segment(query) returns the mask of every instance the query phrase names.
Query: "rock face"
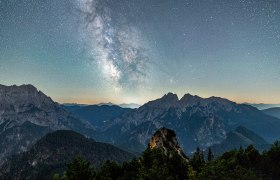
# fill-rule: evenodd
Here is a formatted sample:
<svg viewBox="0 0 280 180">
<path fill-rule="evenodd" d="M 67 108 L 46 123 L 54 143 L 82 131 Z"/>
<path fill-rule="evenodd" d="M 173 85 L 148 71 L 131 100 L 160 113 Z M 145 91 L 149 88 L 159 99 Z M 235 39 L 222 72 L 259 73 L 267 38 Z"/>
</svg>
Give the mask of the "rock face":
<svg viewBox="0 0 280 180">
<path fill-rule="evenodd" d="M 9 121 L 10 122 L 5 125 L 4 129 L 29 121 L 34 124 L 42 126 L 46 126 L 52 129 L 70 128 L 74 126 L 75 121 L 81 125 L 86 125 L 85 121 L 83 123 L 71 117 L 69 113 L 62 108 L 49 97 L 40 91 L 38 91 L 35 87 L 31 85 L 13 86 L 6 86 L 0 85 L 0 124 Z M 88 127 L 90 127 L 88 123 Z"/>
<path fill-rule="evenodd" d="M 125 148 L 137 151 L 143 151 L 149 142 L 150 139 L 156 130 L 162 127 L 166 127 L 176 131 L 179 143 L 185 152 L 191 152 L 198 147 L 205 148 L 220 143 L 227 138 L 227 134 L 240 125 L 252 130 L 266 139 L 267 141 L 272 142 L 280 138 L 279 130 L 280 126 L 280 121 L 276 118 L 266 115 L 261 111 L 249 105 L 240 104 L 218 97 L 203 98 L 187 94 L 180 99 L 178 98 L 176 94 L 169 93 L 160 98 L 149 102 L 137 109 L 134 109 L 113 120 L 108 126 L 103 135 L 105 141 L 117 144 Z"/>
<path fill-rule="evenodd" d="M 4 158 L 12 154 L 22 152 L 28 150 L 36 141 L 49 132 L 60 129 L 71 129 L 86 135 L 90 136 L 94 135 L 93 127 L 88 123 L 80 120 L 74 117 L 57 103 L 40 91 L 38 91 L 33 85 L 11 86 L 6 86 L 0 85 L 0 162 L 2 163 Z"/>
<path fill-rule="evenodd" d="M 4 165 L 0 169 L 0 179 L 50 179 L 52 175 L 56 172 L 62 173 L 66 168 L 67 164 L 72 160 L 78 156 L 90 162 L 94 167 L 100 167 L 107 160 L 114 161 L 120 163 L 130 160 L 135 157 L 135 155 L 108 144 L 104 143 L 97 142 L 78 133 L 70 130 L 59 130 L 46 135 L 32 146 L 30 150 L 15 156 L 10 157 Z"/>
<path fill-rule="evenodd" d="M 157 131 L 154 134 L 151 139 L 149 144 L 149 148 L 152 149 L 156 148 L 159 149 L 163 149 L 165 153 L 166 152 L 170 151 L 177 152 L 183 159 L 188 160 L 187 156 L 184 153 L 180 147 L 177 140 L 175 132 L 169 129 L 162 127 L 164 128 L 161 128 Z"/>
</svg>

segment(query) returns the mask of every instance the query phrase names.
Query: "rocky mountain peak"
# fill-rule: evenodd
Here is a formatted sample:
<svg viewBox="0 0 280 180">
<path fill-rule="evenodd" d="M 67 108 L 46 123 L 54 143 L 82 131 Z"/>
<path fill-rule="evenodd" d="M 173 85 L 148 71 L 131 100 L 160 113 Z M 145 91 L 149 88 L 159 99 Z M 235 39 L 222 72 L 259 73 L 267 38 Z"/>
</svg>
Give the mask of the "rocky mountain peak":
<svg viewBox="0 0 280 180">
<path fill-rule="evenodd" d="M 201 97 L 194 95 L 192 95 L 188 93 L 184 95 L 180 100 L 180 104 L 184 106 L 192 106 L 198 104 L 202 99 Z"/>
<path fill-rule="evenodd" d="M 0 95 L 4 96 L 3 95 L 3 94 L 9 92 L 11 94 L 22 93 L 22 95 L 25 95 L 26 93 L 33 94 L 39 93 L 39 92 L 36 87 L 33 87 L 35 86 L 29 84 L 25 85 L 26 84 L 18 86 L 16 85 L 9 86 L 1 85 L 0 83 Z"/>
<path fill-rule="evenodd" d="M 207 99 L 207 101 L 212 102 L 218 102 L 222 104 L 235 104 L 235 103 L 225 98 L 224 98 L 213 96 L 210 97 L 205 99 Z"/>
<path fill-rule="evenodd" d="M 14 85 L 12 86 L 8 86 L 0 85 L 0 115 L 3 114 L 10 114 L 16 112 L 16 113 L 23 112 L 24 112 L 33 108 L 42 108 L 49 109 L 53 108 L 55 103 L 50 98 L 40 91 L 37 90 L 34 86 L 30 85 L 24 85 L 18 86 Z"/>
<path fill-rule="evenodd" d="M 162 104 L 176 105 L 177 104 L 179 100 L 177 94 L 174 94 L 170 92 L 166 94 L 161 98 L 159 99 Z"/>
<path fill-rule="evenodd" d="M 177 94 L 175 94 L 171 92 L 170 92 L 166 94 L 162 97 L 162 99 L 173 100 L 174 102 L 174 100 L 178 101 L 178 97 Z"/>
<path fill-rule="evenodd" d="M 78 119 L 68 112 L 57 103 L 40 91 L 38 91 L 33 85 L 9 86 L 0 85 L 0 157 L 0 164 L 7 157 L 13 154 L 22 152 L 27 150 L 40 138 L 48 132 L 61 129 L 70 129 L 84 134 L 90 136 L 94 133 L 93 127 L 87 122 Z"/>
<path fill-rule="evenodd" d="M 179 101 L 179 99 L 177 95 L 169 92 L 162 97 L 153 101 L 151 101 L 143 105 L 149 107 L 154 108 L 167 109 L 171 107 L 180 108 L 178 109 L 189 107 L 198 106 L 214 108 L 214 106 L 217 107 L 224 109 L 227 111 L 233 110 L 232 109 L 237 104 L 227 99 L 222 98 L 213 96 L 208 98 L 203 98 L 196 95 L 192 95 L 188 93 L 183 96 Z"/>
<path fill-rule="evenodd" d="M 165 108 L 174 107 L 178 105 L 179 100 L 177 95 L 170 92 L 166 94 L 162 97 L 153 101 L 151 101 L 145 104 L 146 105 L 150 107 L 163 108 Z"/>
<path fill-rule="evenodd" d="M 175 132 L 173 130 L 163 127 L 161 128 L 155 132 L 150 141 L 149 146 L 150 149 L 158 148 L 159 149 L 163 149 L 166 153 L 171 151 L 176 152 L 183 158 L 187 160 L 187 157 L 182 150 L 179 145 L 177 140 Z"/>
</svg>

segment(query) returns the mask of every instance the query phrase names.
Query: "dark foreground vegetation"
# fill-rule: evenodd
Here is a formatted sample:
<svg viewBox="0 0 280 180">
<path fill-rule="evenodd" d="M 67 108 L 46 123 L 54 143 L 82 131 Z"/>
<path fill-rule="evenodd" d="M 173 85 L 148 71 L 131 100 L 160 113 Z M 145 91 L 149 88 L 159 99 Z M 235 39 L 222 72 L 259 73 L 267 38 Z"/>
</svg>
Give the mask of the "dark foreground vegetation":
<svg viewBox="0 0 280 180">
<path fill-rule="evenodd" d="M 118 164 L 114 162 L 107 161 L 101 168 L 97 169 L 91 166 L 89 162 L 78 157 L 70 163 L 68 164 L 67 169 L 63 174 L 57 174 L 53 175 L 52 179 L 57 180 L 75 180 L 81 179 L 85 180 L 96 179 L 105 179 L 103 180 L 118 179 L 130 180 L 137 179 L 145 179 L 149 180 L 160 179 L 211 179 L 230 179 L 234 180 L 238 179 L 243 180 L 268 179 L 280 179 L 280 142 L 275 142 L 270 149 L 270 150 L 260 153 L 252 146 L 248 146 L 245 150 L 243 148 L 232 150 L 215 159 L 210 150 L 203 152 L 198 149 L 193 155 L 192 158 L 187 161 L 177 154 L 177 152 L 167 152 L 161 149 L 153 149 L 147 148 L 139 158 L 122 164 Z"/>
</svg>

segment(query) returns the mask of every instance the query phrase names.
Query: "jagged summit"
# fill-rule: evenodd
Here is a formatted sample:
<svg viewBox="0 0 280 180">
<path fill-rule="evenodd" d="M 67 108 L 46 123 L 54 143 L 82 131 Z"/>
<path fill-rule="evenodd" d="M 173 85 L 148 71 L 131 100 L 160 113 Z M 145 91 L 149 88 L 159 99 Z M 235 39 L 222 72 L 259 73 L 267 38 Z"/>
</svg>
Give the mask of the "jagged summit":
<svg viewBox="0 0 280 180">
<path fill-rule="evenodd" d="M 222 142 L 226 139 L 229 132 L 234 130 L 237 126 L 241 125 L 254 131 L 270 142 L 274 141 L 276 136 L 278 140 L 280 123 L 279 119 L 264 114 L 264 113 L 249 105 L 239 104 L 224 98 L 216 97 L 203 98 L 201 97 L 189 94 L 185 94 L 180 100 L 175 93 L 168 93 L 162 97 L 144 104 L 140 108 L 132 110 L 113 120 L 105 129 L 106 134 L 114 134 L 114 137 L 105 135 L 107 143 L 108 142 L 119 144 L 126 148 L 138 151 L 144 150 L 153 134 L 157 130 L 162 127 L 166 127 L 174 130 L 180 140 L 181 146 L 185 151 L 191 152 L 197 147 L 206 148 Z"/>
<path fill-rule="evenodd" d="M 163 98 L 170 99 L 174 99 L 178 100 L 178 98 L 177 94 L 170 92 L 169 92 L 163 96 Z"/>
<path fill-rule="evenodd" d="M 174 94 L 170 92 L 166 94 L 161 98 L 161 102 L 163 103 L 172 104 L 176 104 L 177 103 L 179 99 L 177 95 L 178 94 Z"/>
<path fill-rule="evenodd" d="M 151 101 L 147 102 L 149 103 L 143 104 L 150 107 L 162 108 L 166 108 L 173 107 L 177 106 L 179 100 L 177 95 L 170 92 L 166 94 L 162 97 L 158 99 Z"/>
<path fill-rule="evenodd" d="M 47 126 L 54 130 L 59 129 L 70 129 L 75 126 L 73 125 L 78 122 L 80 126 L 88 126 L 88 123 L 81 122 L 73 117 L 57 103 L 55 102 L 49 97 L 42 92 L 38 90 L 34 86 L 30 85 L 24 85 L 18 86 L 14 85 L 12 86 L 8 86 L 0 85 L 0 125 L 1 124 L 6 121 L 13 122 L 14 125 L 19 125 L 27 121 L 42 126 Z M 1 117 L 6 117 L 2 119 Z"/>
<path fill-rule="evenodd" d="M 31 94 L 40 92 L 34 87 L 35 86 L 29 84 L 25 85 L 26 84 L 18 86 L 17 85 L 7 86 L 0 84 L 0 94 L 1 98 L 3 98 L 7 97 L 7 93 L 10 95 L 8 96 L 12 95 L 16 95 L 20 93 L 22 96 L 26 94 L 26 93 Z"/>
<path fill-rule="evenodd" d="M 37 88 L 30 84 L 26 84 L 20 85 L 19 86 L 15 85 L 8 86 L 0 84 L 0 89 L 17 89 L 15 88 L 19 89 L 23 89 L 24 88 L 29 89 L 33 89 L 37 90 Z"/>
<path fill-rule="evenodd" d="M 33 86 L 28 84 L 29 85 L 24 85 L 18 86 L 14 85 L 12 86 L 8 86 L 0 85 L 0 115 L 3 114 L 10 114 L 15 112 L 17 113 L 21 112 L 25 112 L 28 110 L 36 108 L 49 109 L 53 111 L 53 107 L 55 106 L 55 102 L 50 98 Z"/>
<path fill-rule="evenodd" d="M 214 97 L 214 96 L 207 98 L 203 98 L 199 96 L 195 95 L 192 95 L 188 93 L 184 95 L 180 100 L 177 95 L 178 94 L 175 94 L 170 92 L 159 98 L 157 99 L 149 102 L 143 105 L 144 106 L 155 108 L 167 109 L 171 107 L 180 108 L 178 109 L 183 109 L 187 107 L 198 106 L 196 105 L 203 106 L 208 106 L 213 103 L 220 106 L 220 107 L 224 107 L 225 109 L 230 110 L 237 104 L 227 99 L 219 97 Z"/>
<path fill-rule="evenodd" d="M 196 95 L 192 95 L 188 93 L 184 95 L 180 100 L 180 104 L 182 105 L 186 105 L 186 104 L 190 105 L 194 105 L 199 103 L 199 100 L 200 102 L 202 98 Z"/>
<path fill-rule="evenodd" d="M 94 132 L 94 128 L 87 122 L 78 119 L 68 112 L 62 107 L 32 85 L 8 86 L 0 85 L 0 157 L 0 165 L 3 159 L 13 154 L 28 150 L 36 141 L 48 132 L 63 129 L 71 129 L 91 137 Z"/>
<path fill-rule="evenodd" d="M 163 127 L 161 128 L 155 132 L 150 141 L 149 146 L 150 149 L 159 148 L 157 149 L 162 149 L 166 152 L 167 152 L 171 151 L 176 152 L 183 158 L 187 160 L 188 159 L 180 147 L 177 140 L 175 132 L 173 130 Z"/>
<path fill-rule="evenodd" d="M 46 96 L 45 94 L 44 94 L 35 87 L 34 86 L 30 84 L 26 84 L 20 85 L 19 86 L 15 85 L 8 86 L 0 84 L 0 96 L 6 95 L 7 98 L 7 94 L 8 92 L 9 96 L 11 95 L 19 95 L 23 96 L 39 94 Z"/>
</svg>

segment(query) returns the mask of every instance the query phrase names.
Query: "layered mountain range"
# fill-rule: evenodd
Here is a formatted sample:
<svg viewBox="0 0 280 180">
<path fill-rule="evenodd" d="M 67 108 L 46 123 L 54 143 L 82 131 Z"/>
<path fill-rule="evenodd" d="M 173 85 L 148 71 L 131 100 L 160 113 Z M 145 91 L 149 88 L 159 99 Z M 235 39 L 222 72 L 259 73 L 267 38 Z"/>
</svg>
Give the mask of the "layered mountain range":
<svg viewBox="0 0 280 180">
<path fill-rule="evenodd" d="M 279 139 L 280 119 L 267 114 L 249 105 L 240 104 L 218 97 L 203 98 L 187 94 L 180 99 L 176 94 L 169 93 L 158 99 L 151 101 L 136 109 L 127 109 L 116 106 L 109 106 L 105 105 L 97 106 L 63 106 L 56 103 L 49 97 L 31 85 L 13 86 L 0 86 L 0 165 L 6 157 L 23 152 L 28 151 L 34 143 L 48 133 L 58 130 L 66 129 L 75 131 L 99 141 L 110 143 L 122 148 L 130 151 L 141 152 L 147 147 L 150 139 L 159 128 L 165 127 L 175 131 L 180 145 L 184 151 L 190 153 L 198 147 L 207 148 L 225 142 L 238 126 L 242 126 L 247 129 L 255 133 L 269 143 Z"/>
<path fill-rule="evenodd" d="M 84 120 L 88 122 L 98 131 L 102 131 L 106 129 L 107 125 L 111 123 L 111 121 L 125 113 L 131 110 L 130 108 L 124 108 L 114 105 L 91 105 L 85 106 L 73 105 L 71 106 L 64 106 L 65 109 L 69 111 L 73 114 L 78 118 Z"/>
<path fill-rule="evenodd" d="M 71 162 L 73 159 L 79 157 L 88 161 L 95 167 L 100 167 L 106 160 L 110 160 L 119 163 L 130 160 L 135 157 L 135 155 L 120 149 L 109 144 L 97 142 L 78 133 L 70 130 L 59 130 L 48 134 L 41 139 L 37 142 L 26 152 L 10 157 L 0 169 L 0 179 L 50 179 L 52 175 L 56 172 L 64 173 L 62 172 L 67 168 L 67 163 Z"/>
<path fill-rule="evenodd" d="M 203 98 L 186 94 L 180 100 L 176 94 L 169 93 L 160 98 L 149 102 L 137 109 L 132 110 L 122 115 L 114 120 L 103 133 L 104 141 L 110 142 L 131 150 L 140 151 L 144 150 L 153 134 L 158 128 L 165 127 L 173 129 L 177 134 L 179 142 L 185 151 L 190 152 L 194 150 L 197 146 L 204 148 L 223 142 L 227 138 L 227 134 L 239 126 L 243 126 L 255 132 L 269 142 L 272 142 L 280 138 L 279 130 L 280 126 L 280 119 L 265 114 L 261 111 L 249 105 L 240 104 L 218 97 Z"/>
<path fill-rule="evenodd" d="M 263 110 L 271 108 L 280 107 L 280 104 L 265 104 L 263 103 L 255 104 L 245 103 L 247 104 L 257 108 L 260 110 Z"/>
<path fill-rule="evenodd" d="M 280 107 L 273 107 L 275 108 L 271 108 L 263 110 L 262 110 L 265 114 L 278 118 L 280 118 Z"/>
<path fill-rule="evenodd" d="M 93 126 L 86 121 L 83 121 L 75 117 L 50 98 L 40 91 L 38 91 L 33 85 L 11 86 L 0 85 L 0 163 L 4 162 L 4 158 L 12 154 L 16 154 L 28 150 L 35 142 L 46 134 L 46 133 L 61 129 L 71 129 L 91 137 L 94 136 L 95 132 Z"/>
</svg>

